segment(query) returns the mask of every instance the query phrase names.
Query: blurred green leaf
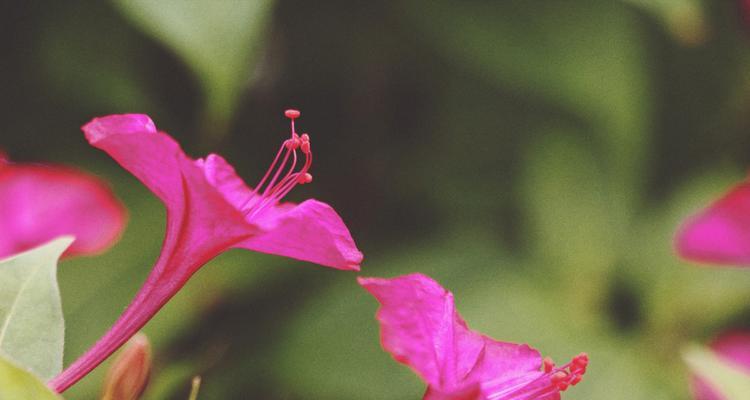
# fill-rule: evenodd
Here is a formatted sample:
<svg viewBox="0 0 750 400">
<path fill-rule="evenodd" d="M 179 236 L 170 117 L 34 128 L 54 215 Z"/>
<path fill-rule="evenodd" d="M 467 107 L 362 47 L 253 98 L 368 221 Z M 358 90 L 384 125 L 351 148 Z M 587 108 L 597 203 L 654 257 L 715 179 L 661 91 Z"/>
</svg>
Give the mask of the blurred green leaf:
<svg viewBox="0 0 750 400">
<path fill-rule="evenodd" d="M 206 113 L 211 122 L 223 125 L 227 123 L 233 112 L 245 82 L 249 81 L 250 73 L 260 49 L 263 35 L 273 2 L 269 0 L 241 1 L 222 0 L 214 1 L 194 1 L 172 0 L 157 1 L 143 0 L 114 0 L 114 4 L 138 27 L 169 47 L 191 67 L 202 84 L 206 98 Z M 226 132 L 217 130 L 213 134 L 220 135 Z"/>
<path fill-rule="evenodd" d="M 465 67 L 504 89 L 555 104 L 583 120 L 582 125 L 597 141 L 598 149 L 607 161 L 606 168 L 610 179 L 628 190 L 639 184 L 641 162 L 647 154 L 644 150 L 650 127 L 651 109 L 644 37 L 634 12 L 621 3 L 593 0 L 572 2 L 558 0 L 539 2 L 512 0 L 499 2 L 439 0 L 413 0 L 405 3 L 403 15 L 408 19 L 409 27 L 452 62 Z"/>
<path fill-rule="evenodd" d="M 557 277 L 559 284 L 571 288 L 569 301 L 578 306 L 597 307 L 608 287 L 607 282 L 621 254 L 624 240 L 629 234 L 628 193 L 622 193 L 620 185 L 613 185 L 603 172 L 605 161 L 598 158 L 587 142 L 572 135 L 566 129 L 556 128 L 543 133 L 541 139 L 531 142 L 525 164 L 527 169 L 523 182 L 523 202 L 530 224 L 531 242 L 536 254 L 552 271 L 561 271 L 561 276 Z M 567 274 L 574 269 L 576 274 Z"/>
<path fill-rule="evenodd" d="M 0 352 L 43 379 L 50 379 L 62 370 L 62 364 L 64 341 L 64 323 L 60 295 L 57 282 L 57 260 L 75 239 L 69 237 L 61 237 L 34 249 L 0 261 Z"/>
<path fill-rule="evenodd" d="M 629 3 L 642 9 L 655 17 L 676 40 L 686 45 L 696 45 L 704 43 L 708 32 L 707 19 L 700 0 L 622 0 L 626 3 Z"/>
<path fill-rule="evenodd" d="M 724 361 L 718 357 L 711 351 L 696 345 L 693 345 L 685 350 L 683 356 L 686 362 L 695 374 L 709 382 L 712 388 L 721 393 L 726 400 L 746 400 L 750 392 L 750 376 L 747 372 Z"/>
<path fill-rule="evenodd" d="M 7 400 L 59 400 L 63 398 L 48 389 L 46 385 L 31 373 L 23 369 L 0 357 L 0 399 Z"/>
<path fill-rule="evenodd" d="M 89 113 L 104 110 L 118 112 L 147 111 L 153 115 L 162 109 L 147 77 L 143 72 L 148 70 L 144 62 L 133 62 L 148 57 L 148 52 L 127 27 L 126 22 L 121 20 L 118 15 L 106 9 L 106 4 L 88 4 L 71 1 L 53 12 L 54 17 L 43 23 L 35 54 L 36 59 L 34 67 L 39 69 L 46 81 L 45 90 L 54 93 L 64 104 L 75 103 L 90 119 Z"/>
</svg>

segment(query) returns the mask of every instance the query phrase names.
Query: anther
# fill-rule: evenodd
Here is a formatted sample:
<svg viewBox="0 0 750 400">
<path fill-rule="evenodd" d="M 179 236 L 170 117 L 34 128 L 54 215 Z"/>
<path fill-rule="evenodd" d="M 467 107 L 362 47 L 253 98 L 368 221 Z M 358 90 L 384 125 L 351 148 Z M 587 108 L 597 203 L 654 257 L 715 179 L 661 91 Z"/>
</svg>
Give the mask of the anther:
<svg viewBox="0 0 750 400">
<path fill-rule="evenodd" d="M 300 145 L 300 147 L 301 151 L 305 154 L 308 154 L 310 151 L 310 142 L 308 141 L 302 141 Z"/>
<path fill-rule="evenodd" d="M 557 388 L 561 391 L 565 391 L 569 386 L 570 385 L 568 381 L 561 381 L 556 384 Z"/>
<path fill-rule="evenodd" d="M 287 118 L 294 119 L 298 118 L 301 114 L 300 111 L 299 111 L 295 109 L 286 109 L 284 113 Z"/>
<path fill-rule="evenodd" d="M 584 368 L 586 367 L 589 361 L 588 355 L 586 353 L 582 353 L 578 355 L 572 360 L 574 365 Z"/>
<path fill-rule="evenodd" d="M 304 173 L 306 174 L 303 174 L 298 177 L 298 182 L 301 184 L 311 183 L 313 178 L 312 175 L 308 173 Z"/>
<path fill-rule="evenodd" d="M 543 369 L 545 373 L 549 373 L 550 372 L 554 369 L 555 365 L 551 358 L 547 357 L 546 356 L 543 360 Z"/>
</svg>

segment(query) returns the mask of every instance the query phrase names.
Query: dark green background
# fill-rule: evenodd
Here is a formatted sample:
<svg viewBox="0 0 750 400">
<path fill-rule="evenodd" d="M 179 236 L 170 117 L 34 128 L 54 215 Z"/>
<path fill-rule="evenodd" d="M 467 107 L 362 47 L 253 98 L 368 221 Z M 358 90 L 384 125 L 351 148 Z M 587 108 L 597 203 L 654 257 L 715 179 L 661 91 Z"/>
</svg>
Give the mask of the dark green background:
<svg viewBox="0 0 750 400">
<path fill-rule="evenodd" d="M 584 382 L 565 395 L 577 399 L 675 399 L 688 397 L 687 374 L 679 353 L 688 342 L 704 342 L 723 330 L 750 324 L 750 274 L 742 270 L 704 268 L 680 262 L 670 245 L 678 222 L 743 177 L 750 160 L 750 34 L 734 1 L 538 1 L 420 0 L 371 2 L 342 1 L 278 1 L 272 5 L 245 65 L 236 70 L 238 101 L 218 110 L 205 106 L 208 90 L 182 55 L 119 4 L 77 1 L 6 2 L 0 9 L 0 145 L 15 161 L 47 161 L 80 166 L 107 179 L 129 208 L 130 222 L 122 240 L 106 255 L 62 262 L 59 273 L 67 324 L 66 364 L 72 361 L 111 324 L 141 283 L 160 250 L 165 214 L 157 199 L 103 153 L 87 145 L 78 127 L 96 115 L 125 112 L 146 112 L 194 157 L 213 151 L 224 155 L 251 184 L 261 177 L 288 128 L 281 112 L 291 106 L 302 110 L 301 128 L 312 136 L 315 149 L 314 184 L 294 189 L 291 200 L 314 197 L 332 204 L 343 217 L 365 256 L 361 275 L 389 276 L 418 271 L 431 275 L 456 294 L 458 307 L 471 326 L 501 340 L 527 342 L 561 362 L 583 350 L 589 353 L 592 362 Z M 409 369 L 392 361 L 379 347 L 374 300 L 356 285 L 353 274 L 274 257 L 233 250 L 207 265 L 145 329 L 155 344 L 156 369 L 148 397 L 184 399 L 192 374 L 203 375 L 202 399 L 412 399 L 420 397 L 424 386 Z M 67 393 L 68 398 L 95 398 L 103 378 L 102 368 Z M 209 46 L 237 48 L 233 36 L 207 41 Z M 202 22 L 219 27 L 225 22 L 209 13 Z"/>
</svg>

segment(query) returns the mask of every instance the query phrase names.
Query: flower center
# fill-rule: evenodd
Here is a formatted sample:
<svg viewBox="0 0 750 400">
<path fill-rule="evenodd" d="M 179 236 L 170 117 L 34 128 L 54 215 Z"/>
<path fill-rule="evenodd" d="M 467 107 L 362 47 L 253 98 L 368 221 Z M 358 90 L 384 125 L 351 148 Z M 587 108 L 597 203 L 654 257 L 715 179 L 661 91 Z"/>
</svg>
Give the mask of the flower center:
<svg viewBox="0 0 750 400">
<path fill-rule="evenodd" d="M 508 387 L 504 385 L 500 390 L 491 392 L 486 399 L 491 400 L 531 400 L 545 397 L 555 393 L 564 391 L 580 382 L 585 373 L 589 360 L 586 353 L 581 353 L 566 364 L 561 367 L 556 367 L 553 361 L 546 357 L 543 362 L 543 374 L 530 381 L 524 382 Z M 542 383 L 546 379 L 548 383 Z"/>
<path fill-rule="evenodd" d="M 281 144 L 276 156 L 263 177 L 256 185 L 251 195 L 242 208 L 248 218 L 254 217 L 268 207 L 276 204 L 298 184 L 304 184 L 312 182 L 312 175 L 308 172 L 312 163 L 312 153 L 309 135 L 305 133 L 298 135 L 295 129 L 295 120 L 302 114 L 297 110 L 289 109 L 285 111 L 285 116 L 290 119 L 290 137 Z M 298 159 L 298 149 L 304 156 L 304 163 L 300 163 Z"/>
</svg>

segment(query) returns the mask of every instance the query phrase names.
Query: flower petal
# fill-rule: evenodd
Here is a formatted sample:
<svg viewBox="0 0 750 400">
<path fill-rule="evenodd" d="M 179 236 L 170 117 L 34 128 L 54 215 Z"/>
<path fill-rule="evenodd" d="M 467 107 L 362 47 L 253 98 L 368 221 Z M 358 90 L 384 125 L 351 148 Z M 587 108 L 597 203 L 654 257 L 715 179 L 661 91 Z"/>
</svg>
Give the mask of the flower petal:
<svg viewBox="0 0 750 400">
<path fill-rule="evenodd" d="M 164 132 L 158 132 L 149 116 L 138 114 L 125 114 L 96 118 L 82 128 L 87 138 L 92 145 L 105 151 L 126 169 L 132 173 L 163 201 L 167 210 L 167 229 L 163 253 L 182 252 L 186 260 L 191 254 L 197 258 L 209 259 L 227 248 L 228 243 L 235 243 L 256 230 L 207 177 L 203 160 L 193 160 L 184 154 L 178 143 Z M 180 279 L 186 279 L 193 271 L 184 270 Z"/>
<path fill-rule="evenodd" d="M 106 152 L 122 166 L 134 175 L 162 200 L 167 204 L 181 203 L 183 199 L 183 180 L 181 174 L 181 164 L 189 160 L 180 147 L 170 136 L 157 131 L 154 124 L 148 116 L 140 114 L 124 114 L 96 118 L 82 127 L 86 137 L 90 144 Z M 199 173 L 200 169 L 196 166 L 194 171 Z"/>
<path fill-rule="evenodd" d="M 216 187 L 219 192 L 223 195 L 225 199 L 237 209 L 242 210 L 252 195 L 252 191 L 236 173 L 234 168 L 222 157 L 216 154 L 210 154 L 204 159 L 197 160 L 196 163 L 203 169 L 205 177 L 212 186 Z"/>
<path fill-rule="evenodd" d="M 377 315 L 381 325 L 381 337 L 383 346 L 396 360 L 412 367 L 433 389 L 448 392 L 460 390 L 473 383 L 481 383 L 483 390 L 494 389 L 496 382 L 507 382 L 511 380 L 531 380 L 540 375 L 542 360 L 538 352 L 528 346 L 496 341 L 469 329 L 454 308 L 453 295 L 432 279 L 422 274 L 413 274 L 391 279 L 360 278 L 359 283 L 382 303 Z"/>
<path fill-rule="evenodd" d="M 731 331 L 720 336 L 711 344 L 711 348 L 716 352 L 719 357 L 745 370 L 750 374 L 750 331 Z"/>
<path fill-rule="evenodd" d="M 422 400 L 484 400 L 485 398 L 482 394 L 481 388 L 479 384 L 471 384 L 466 387 L 448 392 L 429 386 Z"/>
<path fill-rule="evenodd" d="M 104 250 L 113 244 L 119 237 L 124 228 L 126 220 L 126 213 L 124 208 L 104 182 L 95 177 L 71 168 L 36 165 L 4 163 L 0 165 L 0 258 L 29 249 L 62 235 L 72 235 L 77 238 L 65 255 L 95 254 Z"/>
<path fill-rule="evenodd" d="M 296 206 L 287 203 L 265 210 L 259 218 L 253 220 L 263 231 L 235 246 L 260 252 L 285 256 L 343 270 L 358 270 L 363 257 L 362 253 L 358 250 L 348 230 L 338 214 L 327 204 L 314 200 L 308 200 Z"/>
<path fill-rule="evenodd" d="M 696 261 L 723 264 L 750 265 L 750 182 L 744 182 L 734 188 L 720 199 L 698 214 L 689 219 L 680 229 L 677 235 L 675 243 L 678 253 L 685 258 Z"/>
</svg>

